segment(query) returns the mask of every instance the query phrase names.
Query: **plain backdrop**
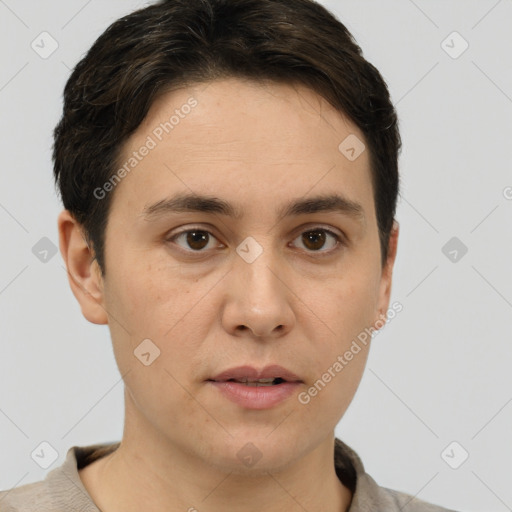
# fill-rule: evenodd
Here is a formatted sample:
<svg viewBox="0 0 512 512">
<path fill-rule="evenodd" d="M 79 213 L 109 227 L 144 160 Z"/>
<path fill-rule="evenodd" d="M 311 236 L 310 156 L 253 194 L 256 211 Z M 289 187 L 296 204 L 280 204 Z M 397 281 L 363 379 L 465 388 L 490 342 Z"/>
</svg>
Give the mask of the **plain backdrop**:
<svg viewBox="0 0 512 512">
<path fill-rule="evenodd" d="M 381 484 L 460 511 L 512 511 L 512 340 L 511 331 L 512 309 L 512 170 L 510 152 L 512 145 L 512 1 L 508 0 L 333 0 L 322 2 L 334 11 L 360 44 L 367 59 L 380 70 L 388 84 L 399 115 L 403 146 L 400 162 L 403 186 L 397 215 L 401 228 L 392 299 L 403 304 L 403 311 L 374 338 L 365 376 L 350 407 L 335 433 L 359 453 L 368 473 Z M 52 131 L 61 114 L 63 88 L 72 68 L 94 41 L 116 18 L 148 3 L 135 0 L 0 0 L 1 65 L 0 70 L 0 216 L 1 242 L 0 287 L 0 490 L 43 479 L 46 473 L 62 463 L 69 447 L 121 439 L 123 420 L 123 386 L 112 353 L 108 327 L 92 325 L 85 320 L 70 289 L 60 253 L 41 255 L 41 247 L 58 246 L 56 217 L 62 208 L 53 186 L 51 155 Z M 47 441 L 59 456 L 49 468 L 41 468 L 30 455 Z M 59 45 L 46 59 L 32 47 L 44 36 L 46 52 Z"/>
</svg>

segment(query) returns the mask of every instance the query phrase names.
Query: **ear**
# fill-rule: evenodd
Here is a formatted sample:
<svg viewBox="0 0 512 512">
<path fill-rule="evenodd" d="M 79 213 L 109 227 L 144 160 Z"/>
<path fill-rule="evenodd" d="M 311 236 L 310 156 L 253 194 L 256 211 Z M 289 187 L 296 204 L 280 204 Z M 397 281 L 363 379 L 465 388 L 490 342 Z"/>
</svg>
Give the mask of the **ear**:
<svg viewBox="0 0 512 512">
<path fill-rule="evenodd" d="M 68 210 L 63 210 L 58 217 L 59 244 L 62 257 L 66 265 L 70 286 L 73 293 L 80 305 L 82 313 L 87 320 L 95 324 L 108 324 L 108 319 L 104 302 L 103 279 L 93 252 L 89 247 L 83 234 L 83 229 Z"/>
<path fill-rule="evenodd" d="M 381 279 L 379 287 L 378 310 L 379 315 L 374 322 L 374 328 L 378 330 L 378 329 L 382 328 L 387 319 L 387 312 L 389 308 L 392 284 L 392 277 L 397 251 L 399 232 L 399 223 L 394 219 L 392 229 L 389 237 L 388 254 L 386 262 L 382 270 Z"/>
</svg>

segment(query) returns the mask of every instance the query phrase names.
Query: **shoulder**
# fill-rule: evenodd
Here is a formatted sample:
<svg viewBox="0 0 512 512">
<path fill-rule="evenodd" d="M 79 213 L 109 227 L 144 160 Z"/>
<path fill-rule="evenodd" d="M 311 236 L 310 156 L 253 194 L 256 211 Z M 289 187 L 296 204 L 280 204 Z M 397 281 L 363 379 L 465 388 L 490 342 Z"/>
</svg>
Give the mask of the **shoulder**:
<svg viewBox="0 0 512 512">
<path fill-rule="evenodd" d="M 39 510 L 44 511 L 51 510 L 51 498 L 48 494 L 46 486 L 44 481 L 39 481 L 3 491 L 0 491 L 0 510 L 3 512 L 17 512 L 22 510 L 28 512 L 27 505 L 31 504 Z"/>
<path fill-rule="evenodd" d="M 395 490 L 383 487 L 379 487 L 379 492 L 383 500 L 389 501 L 390 506 L 389 511 L 417 512 L 457 512 L 425 501 L 408 494 Z"/>
<path fill-rule="evenodd" d="M 384 512 L 458 512 L 423 500 L 409 494 L 389 488 L 379 486 L 369 474 L 358 475 L 357 486 L 349 512 L 371 512 L 376 510 Z"/>
<path fill-rule="evenodd" d="M 99 512 L 88 496 L 83 494 L 78 489 L 71 491 L 63 487 L 62 489 L 53 488 L 52 483 L 46 479 L 44 480 L 24 485 L 4 491 L 0 492 L 0 512 L 60 512 L 63 510 L 70 512 Z M 66 508 L 62 509 L 64 502 Z"/>
<path fill-rule="evenodd" d="M 348 512 L 372 512 L 376 511 L 383 512 L 457 512 L 452 510 L 430 503 L 403 492 L 379 486 L 375 480 L 366 472 L 363 464 L 357 453 L 350 447 L 339 439 L 335 438 L 335 465 L 338 476 L 345 485 L 350 488 L 353 494 L 352 502 Z"/>
<path fill-rule="evenodd" d="M 44 480 L 18 486 L 0 492 L 0 512 L 60 512 L 64 510 L 71 512 L 99 512 L 80 480 L 78 470 L 116 449 L 119 442 L 84 446 L 74 446 L 69 449 L 63 464 L 49 472 Z"/>
</svg>

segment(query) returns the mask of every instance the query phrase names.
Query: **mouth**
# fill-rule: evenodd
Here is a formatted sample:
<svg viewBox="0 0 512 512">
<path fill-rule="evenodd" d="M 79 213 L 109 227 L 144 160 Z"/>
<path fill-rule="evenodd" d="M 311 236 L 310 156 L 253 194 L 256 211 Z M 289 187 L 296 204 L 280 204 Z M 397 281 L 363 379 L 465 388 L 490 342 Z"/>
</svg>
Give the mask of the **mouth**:
<svg viewBox="0 0 512 512">
<path fill-rule="evenodd" d="M 274 364 L 261 369 L 257 369 L 251 366 L 240 366 L 226 370 L 207 380 L 217 382 L 235 382 L 249 386 L 273 386 L 280 385 L 284 383 L 301 383 L 303 382 L 296 374 L 285 368 L 279 365 Z"/>
<path fill-rule="evenodd" d="M 227 370 L 206 381 L 217 390 L 226 398 L 245 409 L 269 409 L 277 406 L 292 396 L 304 382 L 294 373 L 278 365 L 272 365 L 259 370 L 249 366 L 243 366 Z"/>
<path fill-rule="evenodd" d="M 250 380 L 247 378 L 236 379 L 220 380 L 209 379 L 208 381 L 213 382 L 234 382 L 248 386 L 253 387 L 263 387 L 274 386 L 289 382 L 284 379 L 280 377 L 276 378 L 260 379 L 254 380 Z"/>
</svg>

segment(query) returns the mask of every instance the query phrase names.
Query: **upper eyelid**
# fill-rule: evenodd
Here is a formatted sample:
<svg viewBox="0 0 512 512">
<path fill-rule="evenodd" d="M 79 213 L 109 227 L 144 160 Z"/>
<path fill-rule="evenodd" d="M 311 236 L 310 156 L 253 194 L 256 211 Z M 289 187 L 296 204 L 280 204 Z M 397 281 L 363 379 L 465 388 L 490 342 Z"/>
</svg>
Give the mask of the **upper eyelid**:
<svg viewBox="0 0 512 512">
<path fill-rule="evenodd" d="M 347 238 L 343 231 L 339 230 L 338 232 L 337 228 L 333 228 L 325 225 L 312 223 L 312 224 L 305 227 L 297 228 L 299 234 L 317 229 L 324 230 L 342 238 Z M 167 239 L 170 239 L 185 233 L 196 230 L 197 231 L 202 231 L 206 232 L 215 236 L 210 227 L 205 228 L 199 225 L 192 225 L 189 227 L 187 227 L 175 233 L 165 235 Z"/>
</svg>

